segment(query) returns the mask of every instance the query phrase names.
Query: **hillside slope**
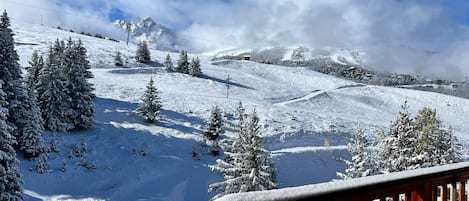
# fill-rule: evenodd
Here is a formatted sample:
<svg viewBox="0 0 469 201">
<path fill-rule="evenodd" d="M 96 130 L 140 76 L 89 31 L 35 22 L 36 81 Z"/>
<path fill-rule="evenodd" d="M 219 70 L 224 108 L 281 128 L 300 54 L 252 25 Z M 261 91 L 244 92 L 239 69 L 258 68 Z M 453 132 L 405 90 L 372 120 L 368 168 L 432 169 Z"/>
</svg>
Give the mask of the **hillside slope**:
<svg viewBox="0 0 469 201">
<path fill-rule="evenodd" d="M 210 61 L 210 56 L 198 55 L 189 56 L 201 56 L 203 77 L 197 78 L 177 73 L 165 73 L 161 64 L 167 52 L 151 50 L 152 63 L 145 65 L 135 63 L 133 57 L 136 46 L 94 38 L 41 26 L 12 22 L 22 67 L 26 66 L 33 49 L 45 53 L 55 39 L 80 38 L 87 49 L 95 78 L 91 80 L 97 90 L 95 128 L 83 132 L 63 133 L 45 133 L 46 139 L 58 142 L 59 152 L 50 154 L 51 172 L 43 175 L 29 171 L 35 163 L 21 159 L 21 167 L 29 200 L 63 200 L 68 197 L 77 200 L 208 200 L 212 195 L 207 193 L 208 184 L 222 180 L 222 175 L 216 172 L 210 172 L 206 165 L 214 164 L 216 158 L 201 154 L 199 160 L 193 160 L 192 151 L 200 151 L 201 136 L 212 106 L 218 105 L 227 115 L 227 120 L 231 120 L 237 103 L 241 100 L 249 112 L 255 108 L 259 115 L 267 148 L 273 153 L 272 158 L 278 171 L 279 188 L 328 181 L 335 178 L 335 172 L 345 170 L 339 158 L 349 158 L 345 145 L 356 128 L 363 127 L 371 138 L 375 137 L 377 129 L 384 129 L 396 116 L 401 104 L 407 99 L 410 104 L 410 111 L 414 114 L 423 106 L 435 107 L 444 122 L 452 127 L 463 144 L 468 145 L 469 100 L 433 93 L 403 89 L 363 85 L 311 71 L 307 69 L 276 66 L 244 61 L 232 61 L 228 60 Z M 134 111 L 145 86 L 152 76 L 160 92 L 164 109 L 162 122 L 151 124 L 145 123 Z M 69 152 L 83 141 L 87 144 L 88 153 L 84 158 L 69 157 Z M 126 59 L 125 68 L 113 67 L 113 55 L 119 50 Z M 79 165 L 83 160 L 96 166 L 96 170 L 90 170 Z M 229 98 L 226 97 L 226 78 L 229 74 L 231 78 Z M 176 64 L 177 54 L 169 53 Z M 132 154 L 135 149 L 136 156 Z"/>
</svg>

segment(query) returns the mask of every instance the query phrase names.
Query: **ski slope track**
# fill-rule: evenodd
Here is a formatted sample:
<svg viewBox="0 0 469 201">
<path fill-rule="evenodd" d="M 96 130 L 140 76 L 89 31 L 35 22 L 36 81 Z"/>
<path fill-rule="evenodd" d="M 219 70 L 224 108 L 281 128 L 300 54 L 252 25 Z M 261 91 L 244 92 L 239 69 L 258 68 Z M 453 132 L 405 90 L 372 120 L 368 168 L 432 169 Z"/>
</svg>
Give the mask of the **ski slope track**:
<svg viewBox="0 0 469 201">
<path fill-rule="evenodd" d="M 459 139 L 466 147 L 468 143 L 469 117 L 469 100 L 435 93 L 377 86 L 362 85 L 305 69 L 262 64 L 246 61 L 211 61 L 211 55 L 188 55 L 201 57 L 203 77 L 197 78 L 182 74 L 165 72 L 161 64 L 169 53 L 175 64 L 179 54 L 151 49 L 152 62 L 148 64 L 137 64 L 133 58 L 136 46 L 81 35 L 48 27 L 12 21 L 21 67 L 26 67 L 33 51 L 38 50 L 45 54 L 56 39 L 81 39 L 87 49 L 94 77 L 91 81 L 96 89 L 96 106 L 95 127 L 85 131 L 66 133 L 44 133 L 46 140 L 58 142 L 59 152 L 50 154 L 50 173 L 38 174 L 31 171 L 35 162 L 21 159 L 20 167 L 23 175 L 26 200 L 179 200 L 203 201 L 214 196 L 207 193 L 208 185 L 223 179 L 220 173 L 210 171 L 207 166 L 214 163 L 217 158 L 200 153 L 200 160 L 193 160 L 191 152 L 201 150 L 202 134 L 212 107 L 217 106 L 225 112 L 227 120 L 232 121 L 237 102 L 242 101 L 249 113 L 255 108 L 260 118 L 266 146 L 272 153 L 272 159 L 278 172 L 278 183 L 281 188 L 329 181 L 336 178 L 335 173 L 346 168 L 340 158 L 350 158 L 345 146 L 358 127 L 362 127 L 371 139 L 376 139 L 377 130 L 387 128 L 397 115 L 401 105 L 406 99 L 409 103 L 411 113 L 415 114 L 421 107 L 428 106 L 435 108 L 445 124 L 452 127 Z M 136 115 L 135 110 L 145 87 L 152 77 L 160 93 L 164 109 L 162 113 L 164 120 L 150 125 Z M 83 141 L 89 151 L 84 158 L 68 157 L 70 149 Z M 117 51 L 121 52 L 125 62 L 124 67 L 118 68 L 113 65 L 113 57 Z M 78 165 L 83 160 L 96 165 L 96 169 L 90 170 Z M 231 76 L 229 97 L 226 96 L 226 77 Z M 226 135 L 235 134 L 228 131 Z"/>
</svg>

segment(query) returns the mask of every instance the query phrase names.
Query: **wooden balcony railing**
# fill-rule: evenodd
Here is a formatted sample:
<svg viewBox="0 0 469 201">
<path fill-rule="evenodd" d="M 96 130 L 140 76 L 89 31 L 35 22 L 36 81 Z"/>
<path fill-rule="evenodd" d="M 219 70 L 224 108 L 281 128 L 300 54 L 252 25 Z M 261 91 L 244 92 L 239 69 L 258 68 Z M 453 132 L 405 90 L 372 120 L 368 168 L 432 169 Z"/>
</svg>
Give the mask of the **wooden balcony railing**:
<svg viewBox="0 0 469 201">
<path fill-rule="evenodd" d="M 406 201 L 469 201 L 468 197 L 469 161 L 460 163 L 421 169 L 373 176 L 341 181 L 330 182 L 296 187 L 285 188 L 274 190 L 233 194 L 227 195 L 216 201 L 273 201 L 293 200 L 342 201 L 397 201 L 401 200 Z"/>
</svg>

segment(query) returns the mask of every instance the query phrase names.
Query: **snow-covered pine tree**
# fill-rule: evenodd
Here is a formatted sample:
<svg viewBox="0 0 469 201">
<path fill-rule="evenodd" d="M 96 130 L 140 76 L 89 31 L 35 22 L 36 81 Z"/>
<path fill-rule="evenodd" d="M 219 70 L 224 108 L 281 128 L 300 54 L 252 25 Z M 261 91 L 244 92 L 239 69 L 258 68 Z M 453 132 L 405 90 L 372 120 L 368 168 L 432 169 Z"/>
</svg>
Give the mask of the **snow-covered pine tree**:
<svg viewBox="0 0 469 201">
<path fill-rule="evenodd" d="M 375 166 L 374 172 L 378 174 L 385 173 L 389 173 L 390 171 L 389 170 L 390 162 L 391 161 L 387 160 L 390 156 L 388 156 L 392 153 L 389 151 L 392 151 L 391 146 L 392 145 L 395 138 L 387 135 L 384 130 L 379 130 L 377 134 L 378 139 L 378 143 L 377 148 L 378 146 L 378 151 L 375 155 L 371 155 L 378 160 L 374 160 L 374 168 Z"/>
<path fill-rule="evenodd" d="M 391 123 L 389 134 L 385 137 L 384 142 L 382 146 L 383 150 L 380 150 L 380 153 L 385 153 L 382 157 L 384 172 L 393 172 L 416 169 L 421 167 L 420 166 L 422 158 L 420 156 L 417 152 L 417 136 L 414 130 L 413 121 L 408 110 L 407 100 L 401 107 L 402 109 L 399 113 L 398 117 L 396 121 Z"/>
<path fill-rule="evenodd" d="M 454 163 L 463 162 L 462 146 L 458 141 L 457 137 L 453 133 L 451 128 L 441 128 L 440 130 L 439 128 L 440 137 L 437 142 L 441 142 L 440 143 L 436 143 L 438 148 L 441 152 L 439 163 L 439 165 L 449 164 Z"/>
<path fill-rule="evenodd" d="M 32 55 L 31 59 L 29 62 L 30 66 L 26 68 L 27 73 L 24 79 L 25 86 L 26 90 L 29 90 L 29 88 L 33 88 L 36 92 L 38 88 L 40 70 L 43 68 L 44 65 L 43 56 L 38 54 L 38 51 L 34 51 Z"/>
<path fill-rule="evenodd" d="M 373 166 L 370 160 L 371 158 L 369 152 L 365 149 L 370 145 L 364 134 L 363 129 L 357 129 L 357 133 L 348 145 L 348 151 L 352 156 L 352 160 L 350 161 L 345 160 L 347 167 L 345 173 L 337 173 L 338 177 L 345 180 L 355 178 L 369 176 L 373 173 Z"/>
<path fill-rule="evenodd" d="M 457 137 L 453 133 L 452 129 L 443 127 L 440 121 L 437 129 L 432 132 L 429 138 L 430 143 L 429 143 L 426 151 L 429 157 L 426 158 L 428 162 L 432 162 L 429 165 L 433 166 L 438 165 L 443 165 L 453 163 L 461 162 L 463 158 L 462 155 L 462 145 L 458 141 Z"/>
<path fill-rule="evenodd" d="M 14 130 L 12 134 L 14 135 L 17 141 L 18 141 L 24 122 L 24 118 L 27 114 L 27 110 L 24 106 L 23 102 L 25 102 L 27 98 L 26 92 L 22 84 L 22 79 L 20 66 L 18 62 L 20 58 L 14 48 L 13 32 L 10 28 L 10 20 L 5 10 L 0 18 L 0 78 L 4 83 L 3 91 L 7 94 L 8 110 L 7 118 L 8 118 L 7 122 L 12 126 Z"/>
<path fill-rule="evenodd" d="M 142 63 L 147 63 L 151 60 L 150 53 L 150 52 L 148 48 L 147 42 L 144 40 L 139 42 L 137 48 L 136 57 L 135 57 L 137 62 Z"/>
<path fill-rule="evenodd" d="M 212 107 L 211 115 L 208 123 L 204 133 L 204 136 L 207 141 L 214 141 L 218 139 L 223 133 L 224 132 L 223 127 L 223 121 L 221 111 L 216 105 L 213 109 Z"/>
<path fill-rule="evenodd" d="M 239 138 L 239 135 L 244 134 L 244 130 L 245 124 L 244 120 L 245 116 L 245 110 L 241 101 L 240 101 L 237 106 L 235 112 L 235 121 L 236 121 L 233 126 L 232 131 L 236 132 L 238 137 L 227 137 L 220 140 L 218 144 L 223 150 L 225 154 L 224 155 L 224 159 L 227 163 L 231 163 L 232 162 L 232 158 L 231 158 L 229 153 L 233 153 L 237 152 L 234 150 L 238 150 L 242 148 L 240 148 L 241 143 L 236 143 Z"/>
<path fill-rule="evenodd" d="M 221 111 L 216 105 L 214 108 L 212 108 L 210 119 L 204 132 L 204 143 L 209 146 L 211 147 L 211 149 L 210 153 L 215 156 L 219 154 L 219 150 L 218 141 L 221 135 L 224 133 L 223 122 Z"/>
<path fill-rule="evenodd" d="M 226 148 L 224 153 L 229 156 L 230 160 L 229 161 L 218 159 L 216 165 L 210 166 L 211 170 L 221 171 L 224 175 L 225 181 L 214 183 L 209 186 L 209 193 L 218 189 L 222 189 L 224 190 L 213 198 L 217 198 L 227 194 L 242 192 L 266 190 L 272 189 L 276 187 L 273 176 L 275 175 L 272 165 L 269 161 L 269 153 L 262 145 L 262 139 L 260 135 L 260 129 L 259 120 L 255 111 L 250 116 L 249 122 L 245 125 L 245 129 L 233 140 L 233 144 L 229 144 L 231 152 L 227 152 Z"/>
<path fill-rule="evenodd" d="M 23 200 L 22 193 L 22 176 L 19 171 L 18 166 L 19 161 L 16 158 L 16 154 L 13 146 L 16 142 L 14 136 L 11 135 L 13 128 L 6 123 L 8 111 L 7 107 L 8 103 L 6 100 L 6 93 L 3 92 L 4 84 L 0 79 L 0 200 L 13 201 L 19 201 Z"/>
<path fill-rule="evenodd" d="M 174 69 L 172 68 L 174 68 L 172 60 L 170 55 L 168 53 L 167 55 L 164 62 L 165 71 L 169 72 L 173 72 Z"/>
<path fill-rule="evenodd" d="M 244 124 L 245 113 L 245 109 L 241 101 L 240 101 L 237 106 L 236 109 L 236 117 L 238 121 L 237 126 L 238 124 L 238 129 L 241 130 Z"/>
<path fill-rule="evenodd" d="M 194 58 L 192 58 L 192 60 L 189 66 L 189 74 L 196 77 L 200 77 L 202 74 L 202 72 L 200 66 L 200 61 L 198 57 Z"/>
<path fill-rule="evenodd" d="M 122 57 L 120 51 L 117 51 L 115 56 L 114 59 L 114 65 L 117 66 L 123 66 L 123 62 Z"/>
<path fill-rule="evenodd" d="M 25 158 L 33 158 L 37 157 L 42 154 L 46 154 L 47 148 L 45 144 L 42 135 L 43 129 L 43 123 L 40 109 L 38 105 L 37 95 L 33 88 L 28 88 L 28 99 L 26 103 L 28 108 L 28 114 L 25 118 L 25 123 L 22 130 L 22 134 L 19 139 L 19 148 L 24 154 Z"/>
<path fill-rule="evenodd" d="M 158 120 L 161 118 L 160 115 L 162 108 L 162 106 L 157 88 L 154 84 L 154 82 L 152 78 L 151 78 L 141 99 L 143 101 L 139 105 L 137 109 L 137 114 L 138 114 L 144 118 L 149 122 L 153 122 Z"/>
<path fill-rule="evenodd" d="M 41 69 L 39 77 L 39 87 L 38 91 L 39 97 L 39 103 L 42 113 L 45 129 L 55 132 L 60 131 L 64 132 L 74 127 L 66 122 L 67 116 L 65 112 L 69 107 L 68 102 L 64 101 L 69 99 L 65 87 L 65 83 L 66 81 L 63 76 L 63 73 L 60 68 L 61 60 L 61 53 L 56 51 L 58 49 L 53 47 L 60 47 L 58 40 L 54 46 L 50 48 L 44 67 Z"/>
<path fill-rule="evenodd" d="M 270 156 L 270 152 L 263 147 L 263 140 L 260 131 L 261 127 L 259 123 L 259 119 L 255 110 L 251 114 L 249 120 L 246 125 L 246 139 L 243 141 L 247 142 L 244 146 L 244 151 L 246 155 L 246 159 L 244 163 L 245 167 L 248 167 L 248 171 L 246 177 L 248 178 L 248 182 L 243 185 L 241 189 L 248 191 L 259 191 L 272 189 L 276 187 L 273 176 L 275 171 L 272 167 L 272 165 L 269 160 Z"/>
<path fill-rule="evenodd" d="M 93 100 L 95 96 L 93 93 L 94 89 L 92 84 L 88 82 L 88 79 L 93 78 L 93 74 L 88 70 L 91 68 L 86 55 L 86 50 L 80 39 L 78 42 L 74 42 L 69 38 L 64 54 L 66 58 L 62 68 L 65 79 L 65 87 L 69 102 L 69 110 L 66 112 L 67 116 L 67 121 L 74 129 L 85 129 L 93 126 L 94 106 Z"/>
<path fill-rule="evenodd" d="M 188 74 L 189 72 L 189 61 L 187 53 L 187 51 L 183 50 L 182 50 L 179 56 L 179 58 L 176 70 L 177 72 L 182 73 Z"/>
</svg>

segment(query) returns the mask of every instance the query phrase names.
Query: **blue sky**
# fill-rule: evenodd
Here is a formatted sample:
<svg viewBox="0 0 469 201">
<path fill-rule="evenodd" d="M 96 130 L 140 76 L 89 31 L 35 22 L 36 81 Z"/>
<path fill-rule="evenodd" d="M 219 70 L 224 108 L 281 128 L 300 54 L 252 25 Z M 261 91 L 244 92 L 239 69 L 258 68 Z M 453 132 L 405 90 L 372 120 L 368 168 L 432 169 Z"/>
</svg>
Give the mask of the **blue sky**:
<svg viewBox="0 0 469 201">
<path fill-rule="evenodd" d="M 359 49 L 368 49 L 368 56 L 373 64 L 382 68 L 404 72 L 413 71 L 418 72 L 431 70 L 434 75 L 461 76 L 462 66 L 469 66 L 469 58 L 465 59 L 469 53 L 469 0 L 235 0 L 72 0 L 1 0 L 0 6 L 5 7 L 14 18 L 23 21 L 38 24 L 40 18 L 47 26 L 61 26 L 81 31 L 96 32 L 116 35 L 115 28 L 109 22 L 116 19 L 125 19 L 150 16 L 157 22 L 166 26 L 183 36 L 189 39 L 188 48 L 194 51 L 211 51 L 219 49 L 234 47 L 296 46 L 300 45 L 317 48 L 333 47 Z M 438 57 L 412 53 L 419 52 L 438 52 Z"/>
</svg>

